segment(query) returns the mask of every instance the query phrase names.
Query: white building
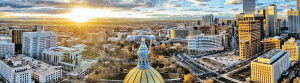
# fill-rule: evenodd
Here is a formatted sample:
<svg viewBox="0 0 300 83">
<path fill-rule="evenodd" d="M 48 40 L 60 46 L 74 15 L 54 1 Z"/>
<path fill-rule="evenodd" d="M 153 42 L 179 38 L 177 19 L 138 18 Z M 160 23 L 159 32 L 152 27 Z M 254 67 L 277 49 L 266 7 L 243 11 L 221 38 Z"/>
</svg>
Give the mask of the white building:
<svg viewBox="0 0 300 83">
<path fill-rule="evenodd" d="M 8 55 L 14 55 L 15 51 L 15 44 L 11 42 L 5 41 L 0 41 L 0 58 L 6 58 L 11 57 Z"/>
<path fill-rule="evenodd" d="M 208 52 L 222 50 L 225 48 L 222 45 L 222 39 L 223 35 L 205 35 L 203 34 L 199 36 L 189 36 L 188 39 L 188 50 L 198 52 Z"/>
<path fill-rule="evenodd" d="M 48 49 L 46 49 L 42 52 L 42 56 L 41 60 L 49 64 L 53 65 L 57 65 L 62 66 L 62 68 L 72 71 L 73 71 L 74 67 L 80 65 L 82 56 L 82 51 L 81 49 L 77 49 L 65 47 L 58 46 L 60 47 L 52 47 Z"/>
<path fill-rule="evenodd" d="M 25 56 L 26 55 L 19 55 L 15 57 L 16 59 L 21 60 L 26 63 L 31 65 L 31 69 L 30 70 L 32 75 L 32 79 L 37 83 L 50 83 L 59 82 L 61 80 L 62 76 L 62 71 L 60 66 L 52 66 L 45 63 L 41 61 L 33 59 L 33 58 Z"/>
<path fill-rule="evenodd" d="M 4 78 L 7 83 L 32 83 L 31 76 L 30 65 L 23 62 L 20 62 L 22 61 L 15 58 L 9 58 L 7 59 L 1 60 L 0 63 L 0 73 L 3 78 Z"/>
<path fill-rule="evenodd" d="M 57 39 L 55 33 L 43 31 L 41 32 L 27 32 L 23 33 L 22 42 L 22 54 L 39 59 L 41 58 L 41 54 L 44 49 L 47 49 L 51 47 L 56 47 L 57 45 L 56 43 Z"/>
<path fill-rule="evenodd" d="M 145 40 L 151 40 L 149 41 L 156 40 L 156 37 L 153 35 L 152 34 L 151 32 L 153 31 L 148 32 L 150 31 L 145 32 L 147 31 L 139 30 L 135 30 L 131 33 L 137 34 L 136 35 L 128 35 L 126 38 L 127 41 L 139 41 L 142 39 L 140 38 L 145 38 Z M 139 33 L 136 31 L 140 31 L 138 36 L 137 33 Z M 151 34 L 149 34 L 150 32 Z"/>
<path fill-rule="evenodd" d="M 256 59 L 252 61 L 251 62 L 251 81 L 262 83 L 274 83 L 281 77 L 282 73 L 286 71 L 290 67 L 289 52 L 284 52 L 284 50 L 276 49 L 274 49 L 270 51 L 261 56 Z"/>
<path fill-rule="evenodd" d="M 243 12 L 244 14 L 248 14 L 249 15 L 254 14 L 256 9 L 255 8 L 255 0 L 242 0 L 243 2 L 242 1 L 243 8 Z"/>
</svg>

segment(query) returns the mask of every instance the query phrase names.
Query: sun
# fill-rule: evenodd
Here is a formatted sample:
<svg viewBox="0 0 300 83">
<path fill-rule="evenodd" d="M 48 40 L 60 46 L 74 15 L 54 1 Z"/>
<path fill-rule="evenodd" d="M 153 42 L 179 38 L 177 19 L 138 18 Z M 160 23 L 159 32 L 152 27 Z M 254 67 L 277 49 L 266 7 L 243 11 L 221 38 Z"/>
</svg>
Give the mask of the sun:
<svg viewBox="0 0 300 83">
<path fill-rule="evenodd" d="M 74 22 L 86 22 L 90 19 L 93 18 L 102 17 L 106 17 L 110 15 L 111 11 L 109 10 L 92 9 L 86 8 L 76 8 L 74 9 L 70 12 L 70 13 L 62 15 L 59 16 L 62 17 L 63 17 L 68 19 Z"/>
</svg>

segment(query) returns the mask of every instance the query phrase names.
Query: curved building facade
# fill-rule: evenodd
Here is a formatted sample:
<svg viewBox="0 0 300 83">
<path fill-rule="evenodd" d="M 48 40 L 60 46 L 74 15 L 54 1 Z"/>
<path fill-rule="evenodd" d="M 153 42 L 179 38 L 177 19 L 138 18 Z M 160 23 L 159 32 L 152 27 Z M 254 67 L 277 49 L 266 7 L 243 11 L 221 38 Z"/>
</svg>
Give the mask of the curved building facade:
<svg viewBox="0 0 300 83">
<path fill-rule="evenodd" d="M 138 66 L 134 68 L 129 72 L 125 78 L 123 83 L 165 83 L 162 77 L 159 72 L 150 66 L 149 63 L 148 55 L 150 51 L 148 49 L 146 43 L 145 45 L 145 40 L 146 39 L 142 38 L 142 43 L 139 48 L 138 53 L 139 53 Z"/>
</svg>

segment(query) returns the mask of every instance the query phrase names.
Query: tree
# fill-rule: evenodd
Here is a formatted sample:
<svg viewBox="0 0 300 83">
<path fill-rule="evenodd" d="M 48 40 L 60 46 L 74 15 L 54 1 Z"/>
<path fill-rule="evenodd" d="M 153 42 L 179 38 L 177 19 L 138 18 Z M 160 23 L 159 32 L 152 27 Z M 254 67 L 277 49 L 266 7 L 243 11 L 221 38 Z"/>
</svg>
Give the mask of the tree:
<svg viewBox="0 0 300 83">
<path fill-rule="evenodd" d="M 182 46 L 178 44 L 178 45 L 175 46 L 176 51 L 180 51 L 182 48 Z"/>
<path fill-rule="evenodd" d="M 184 73 L 183 69 L 180 67 L 177 69 L 177 75 L 178 73 L 179 77 L 183 77 L 182 76 Z"/>
<path fill-rule="evenodd" d="M 157 60 L 159 63 L 163 63 L 165 58 L 164 57 L 163 55 L 160 55 Z"/>
<path fill-rule="evenodd" d="M 184 76 L 184 83 L 194 83 L 196 80 L 196 75 L 195 75 L 191 73 L 190 73 Z"/>
<path fill-rule="evenodd" d="M 213 79 L 210 79 L 203 81 L 203 83 L 214 83 L 214 80 Z"/>
<path fill-rule="evenodd" d="M 91 75 L 87 77 L 86 82 L 89 83 L 97 83 L 97 79 L 98 79 L 102 78 L 98 75 L 97 76 L 95 75 Z"/>
<path fill-rule="evenodd" d="M 298 77 L 296 77 L 293 81 L 293 83 L 300 83 L 300 78 Z"/>
<path fill-rule="evenodd" d="M 130 56 L 130 51 L 127 49 L 125 49 L 124 54 L 127 58 L 128 57 Z"/>
</svg>

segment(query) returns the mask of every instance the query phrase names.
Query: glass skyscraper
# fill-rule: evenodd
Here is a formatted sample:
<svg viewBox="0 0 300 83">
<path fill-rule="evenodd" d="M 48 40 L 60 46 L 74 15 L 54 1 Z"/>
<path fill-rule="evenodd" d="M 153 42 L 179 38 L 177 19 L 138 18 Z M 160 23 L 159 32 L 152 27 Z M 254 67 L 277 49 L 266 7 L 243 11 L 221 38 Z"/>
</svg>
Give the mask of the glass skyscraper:
<svg viewBox="0 0 300 83">
<path fill-rule="evenodd" d="M 243 0 L 243 13 L 246 14 L 254 14 L 256 10 L 255 7 L 255 0 Z"/>
</svg>

